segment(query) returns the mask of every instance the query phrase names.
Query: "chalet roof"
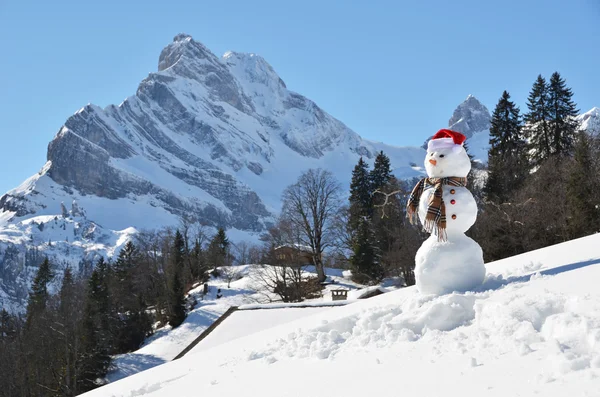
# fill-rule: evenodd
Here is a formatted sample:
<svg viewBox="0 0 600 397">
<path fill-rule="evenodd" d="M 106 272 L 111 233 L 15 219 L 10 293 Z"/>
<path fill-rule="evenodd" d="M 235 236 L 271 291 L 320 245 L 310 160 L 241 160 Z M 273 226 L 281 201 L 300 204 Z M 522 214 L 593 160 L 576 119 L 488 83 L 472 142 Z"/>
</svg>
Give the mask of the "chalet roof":
<svg viewBox="0 0 600 397">
<path fill-rule="evenodd" d="M 312 249 L 310 246 L 298 244 L 285 244 L 275 247 L 275 250 L 278 250 L 282 248 L 289 248 L 296 249 L 303 252 L 312 253 Z"/>
</svg>

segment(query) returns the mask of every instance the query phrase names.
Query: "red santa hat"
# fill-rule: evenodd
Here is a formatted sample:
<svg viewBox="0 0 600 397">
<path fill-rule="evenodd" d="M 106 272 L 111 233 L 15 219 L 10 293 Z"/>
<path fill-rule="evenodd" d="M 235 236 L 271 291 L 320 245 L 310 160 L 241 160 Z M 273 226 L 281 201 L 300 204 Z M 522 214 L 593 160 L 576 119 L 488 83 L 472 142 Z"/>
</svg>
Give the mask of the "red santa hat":
<svg viewBox="0 0 600 397">
<path fill-rule="evenodd" d="M 436 133 L 428 143 L 428 152 L 434 151 L 447 148 L 451 148 L 454 150 L 460 150 L 466 138 L 463 134 L 458 132 L 446 129 L 441 129 Z"/>
</svg>

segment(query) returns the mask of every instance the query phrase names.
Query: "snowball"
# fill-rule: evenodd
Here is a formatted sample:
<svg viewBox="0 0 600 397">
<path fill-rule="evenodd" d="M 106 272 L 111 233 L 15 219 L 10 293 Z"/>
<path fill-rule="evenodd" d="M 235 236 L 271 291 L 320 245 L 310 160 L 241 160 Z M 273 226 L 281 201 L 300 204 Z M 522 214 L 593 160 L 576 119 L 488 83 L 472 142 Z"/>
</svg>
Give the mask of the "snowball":
<svg viewBox="0 0 600 397">
<path fill-rule="evenodd" d="M 456 291 L 461 292 L 471 290 L 482 284 L 485 277 L 485 269 L 481 247 L 473 239 L 461 234 L 449 236 L 449 241 L 439 242 L 436 236 L 430 236 L 422 245 L 416 255 L 415 277 L 418 290 L 424 294 L 444 294 Z"/>
</svg>

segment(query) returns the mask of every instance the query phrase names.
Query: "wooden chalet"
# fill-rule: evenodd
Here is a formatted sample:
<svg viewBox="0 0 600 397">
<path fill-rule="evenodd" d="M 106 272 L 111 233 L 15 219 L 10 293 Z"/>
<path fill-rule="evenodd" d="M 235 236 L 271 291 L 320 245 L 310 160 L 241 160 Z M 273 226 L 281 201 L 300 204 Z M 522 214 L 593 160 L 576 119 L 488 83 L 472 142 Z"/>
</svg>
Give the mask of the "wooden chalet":
<svg viewBox="0 0 600 397">
<path fill-rule="evenodd" d="M 277 247 L 274 250 L 276 259 L 278 265 L 297 266 L 307 266 L 314 265 L 313 261 L 312 252 L 310 248 L 311 247 L 296 244 L 292 245 L 284 245 Z"/>
</svg>

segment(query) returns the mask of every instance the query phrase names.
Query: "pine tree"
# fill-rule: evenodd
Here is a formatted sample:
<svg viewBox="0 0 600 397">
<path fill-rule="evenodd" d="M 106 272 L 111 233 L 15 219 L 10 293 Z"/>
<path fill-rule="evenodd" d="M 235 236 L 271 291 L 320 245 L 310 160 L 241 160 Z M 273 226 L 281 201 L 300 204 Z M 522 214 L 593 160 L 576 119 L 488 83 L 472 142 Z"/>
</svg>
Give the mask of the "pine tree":
<svg viewBox="0 0 600 397">
<path fill-rule="evenodd" d="M 55 339 L 58 349 L 58 356 L 54 364 L 58 366 L 57 376 L 58 388 L 63 396 L 73 396 L 77 394 L 77 359 L 80 352 L 80 342 L 78 338 L 79 324 L 81 319 L 81 315 L 77 285 L 72 275 L 71 269 L 68 267 L 64 270 L 62 285 L 59 294 L 58 320 L 55 327 L 56 333 Z"/>
<path fill-rule="evenodd" d="M 572 99 L 573 95 L 571 89 L 567 87 L 565 81 L 558 72 L 554 72 L 551 77 L 548 89 L 549 119 L 549 125 L 551 140 L 552 153 L 561 156 L 572 154 L 575 139 L 579 125 L 575 118 L 578 113 L 576 106 Z"/>
<path fill-rule="evenodd" d="M 229 241 L 223 228 L 219 228 L 217 233 L 212 239 L 209 245 L 208 254 L 209 254 L 210 264 L 216 268 L 227 264 L 226 262 L 229 252 Z"/>
<path fill-rule="evenodd" d="M 373 229 L 368 218 L 362 217 L 359 221 L 358 227 L 353 244 L 353 253 L 350 258 L 350 262 L 352 271 L 352 277 L 354 281 L 363 284 L 368 284 L 378 282 L 383 276 L 383 270 L 380 261 L 381 256 L 378 248 L 374 241 Z"/>
<path fill-rule="evenodd" d="M 223 228 L 219 228 L 216 237 L 216 242 L 221 254 L 225 255 L 229 247 L 229 241 Z"/>
<path fill-rule="evenodd" d="M 374 162 L 374 169 L 370 172 L 371 190 L 372 192 L 378 189 L 385 187 L 390 182 L 392 175 L 391 170 L 390 159 L 386 156 L 382 150 L 377 155 Z"/>
<path fill-rule="evenodd" d="M 0 312 L 0 343 L 4 340 L 10 339 L 16 334 L 16 328 L 12 316 L 3 308 Z"/>
<path fill-rule="evenodd" d="M 185 243 L 183 237 L 177 229 L 172 249 L 171 277 L 170 288 L 170 309 L 169 324 L 174 328 L 178 326 L 184 321 L 186 316 L 185 307 L 185 294 L 183 284 L 181 280 L 182 276 L 182 271 L 184 266 L 185 248 Z M 218 233 L 217 236 L 220 240 L 218 240 L 222 243 L 227 240 L 225 236 Z"/>
<path fill-rule="evenodd" d="M 194 280 L 203 283 L 207 281 L 209 277 L 208 272 L 208 268 L 206 264 L 205 257 L 205 253 L 202 249 L 200 242 L 196 240 L 190 254 L 192 264 L 191 269 Z"/>
<path fill-rule="evenodd" d="M 389 252 L 397 236 L 395 236 L 393 224 L 401 221 L 402 213 L 396 196 L 390 196 L 388 197 L 385 209 L 380 207 L 386 202 L 386 196 L 375 192 L 385 193 L 386 195 L 398 190 L 399 186 L 396 179 L 392 175 L 391 166 L 389 158 L 381 151 L 376 157 L 373 170 L 369 173 L 373 206 L 379 208 L 381 211 L 375 211 L 371 216 L 371 226 L 373 230 L 371 240 L 377 254 L 377 259 L 372 263 L 372 267 L 369 272 L 373 282 L 380 281 L 384 273 L 383 266 L 384 268 L 383 258 L 389 258 Z M 382 216 L 384 211 L 387 216 Z"/>
<path fill-rule="evenodd" d="M 141 289 L 142 283 L 140 283 L 140 273 L 137 268 L 137 263 L 140 259 L 139 254 L 134 244 L 130 240 L 120 252 L 117 260 L 114 266 L 114 278 L 113 301 L 118 311 L 121 320 L 118 326 L 117 337 L 116 341 L 117 351 L 122 353 L 131 351 L 137 349 L 152 330 L 150 318 L 146 311 L 147 306 L 144 300 L 146 291 Z"/>
<path fill-rule="evenodd" d="M 534 83 L 527 102 L 528 112 L 524 116 L 524 120 L 526 124 L 526 132 L 532 151 L 532 165 L 537 166 L 552 154 L 552 140 L 549 122 L 550 118 L 549 86 L 543 77 L 539 75 Z"/>
<path fill-rule="evenodd" d="M 54 322 L 54 306 L 48 288 L 54 277 L 48 258 L 45 258 L 39 267 L 33 282 L 27 305 L 25 327 L 22 337 L 23 343 L 23 353 L 29 357 L 25 365 L 25 378 L 31 393 L 37 393 L 43 388 L 49 388 L 55 390 L 55 379 L 51 371 L 54 367 L 55 354 L 53 341 L 54 336 L 49 325 Z"/>
<path fill-rule="evenodd" d="M 41 315 L 45 310 L 49 299 L 48 286 L 54 277 L 54 275 L 51 270 L 48 258 L 46 257 L 38 269 L 36 276 L 33 281 L 32 290 L 29 295 L 26 320 L 26 327 L 30 326 L 34 317 Z"/>
<path fill-rule="evenodd" d="M 371 281 L 372 266 L 379 266 L 379 260 L 376 265 L 375 251 L 377 250 L 372 227 L 371 218 L 373 215 L 373 204 L 372 189 L 374 185 L 371 178 L 373 174 L 369 172 L 367 163 L 361 157 L 353 170 L 350 188 L 349 205 L 349 222 L 348 226 L 352 240 L 352 247 L 353 253 L 350 259 L 351 266 L 353 270 L 353 279 L 358 282 L 367 283 Z M 386 177 L 379 173 L 376 178 L 382 178 Z M 378 164 L 382 164 L 382 159 L 378 157 L 379 159 Z"/>
<path fill-rule="evenodd" d="M 484 190 L 488 196 L 502 202 L 507 201 L 512 192 L 520 188 L 526 178 L 528 171 L 526 152 L 526 144 L 522 135 L 519 108 L 511 101 L 509 93 L 504 91 L 492 115 L 490 131 L 490 149 L 488 153 L 488 176 Z"/>
<path fill-rule="evenodd" d="M 109 268 L 101 256 L 88 282 L 82 326 L 81 353 L 78 358 L 78 373 L 77 384 L 80 391 L 90 390 L 98 386 L 97 381 L 105 376 L 111 363 L 110 353 L 114 351 L 113 340 L 113 333 L 116 317 L 110 301 L 109 290 Z"/>
<path fill-rule="evenodd" d="M 350 186 L 350 195 L 349 199 L 350 205 L 349 209 L 350 215 L 349 225 L 352 231 L 357 231 L 360 220 L 364 217 L 370 217 L 373 213 L 372 209 L 371 182 L 369 175 L 368 165 L 361 156 L 358 163 L 355 167 L 352 173 L 352 178 Z"/>
<path fill-rule="evenodd" d="M 600 184 L 595 176 L 595 172 L 592 157 L 593 153 L 592 149 L 591 138 L 587 133 L 582 131 L 578 134 L 578 138 L 576 142 L 573 163 L 569 173 L 569 177 L 567 187 L 567 208 L 568 212 L 567 227 L 571 239 L 582 237 L 597 231 L 600 223 L 600 211 L 597 206 L 598 202 L 598 195 L 600 192 Z"/>
</svg>

